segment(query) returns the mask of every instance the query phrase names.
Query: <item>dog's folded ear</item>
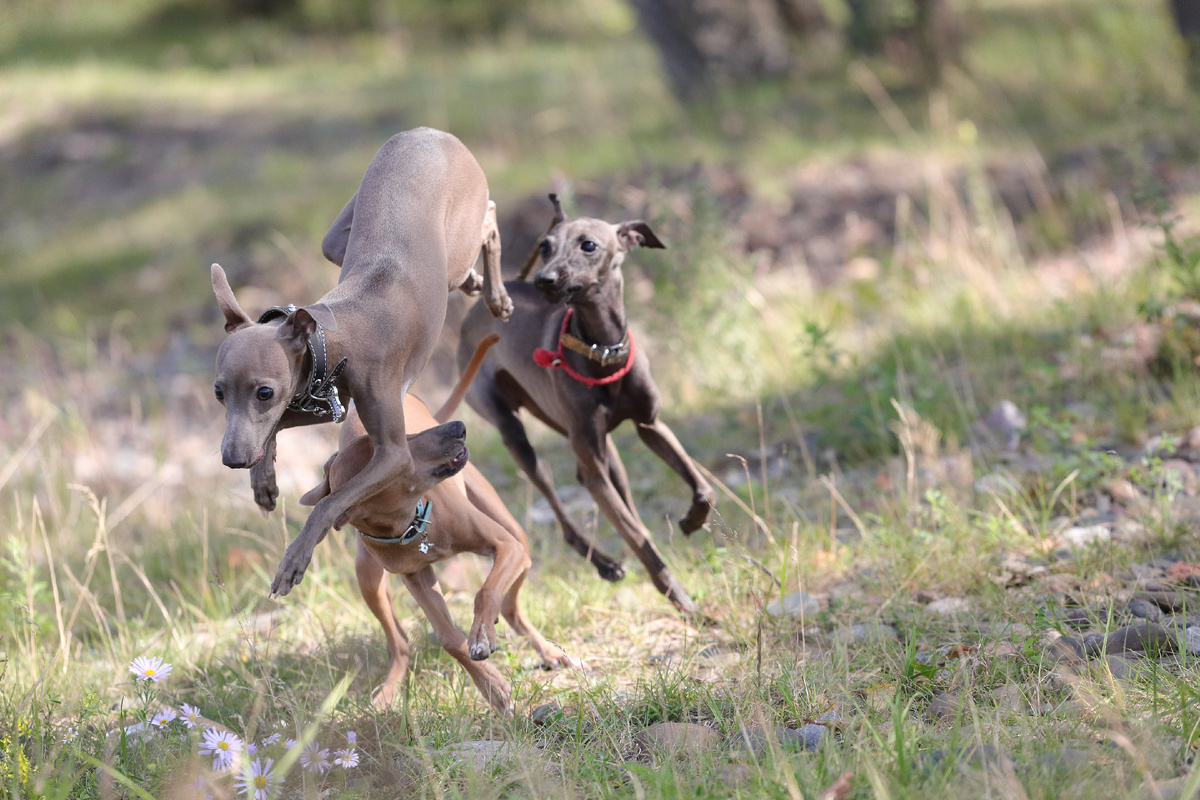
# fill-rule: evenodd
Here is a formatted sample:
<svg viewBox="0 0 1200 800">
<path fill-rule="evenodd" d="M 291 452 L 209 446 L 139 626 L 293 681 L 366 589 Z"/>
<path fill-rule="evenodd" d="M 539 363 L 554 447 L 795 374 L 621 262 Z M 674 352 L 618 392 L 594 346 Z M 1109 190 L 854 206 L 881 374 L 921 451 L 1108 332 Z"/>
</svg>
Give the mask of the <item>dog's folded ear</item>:
<svg viewBox="0 0 1200 800">
<path fill-rule="evenodd" d="M 316 331 L 318 323 L 328 331 L 337 331 L 334 315 L 327 305 L 322 303 L 297 309 L 284 320 L 279 329 L 279 336 L 284 339 L 288 339 L 301 344 L 307 342 L 308 338 Z"/>
<path fill-rule="evenodd" d="M 222 267 L 214 262 L 211 266 L 212 285 L 220 308 L 225 319 L 225 331 L 231 333 L 254 323 L 240 306 L 235 297 Z"/>
<path fill-rule="evenodd" d="M 616 228 L 616 234 L 623 247 L 627 250 L 640 246 L 651 248 L 662 249 L 666 247 L 652 230 L 648 224 L 640 220 L 622 222 Z"/>
</svg>

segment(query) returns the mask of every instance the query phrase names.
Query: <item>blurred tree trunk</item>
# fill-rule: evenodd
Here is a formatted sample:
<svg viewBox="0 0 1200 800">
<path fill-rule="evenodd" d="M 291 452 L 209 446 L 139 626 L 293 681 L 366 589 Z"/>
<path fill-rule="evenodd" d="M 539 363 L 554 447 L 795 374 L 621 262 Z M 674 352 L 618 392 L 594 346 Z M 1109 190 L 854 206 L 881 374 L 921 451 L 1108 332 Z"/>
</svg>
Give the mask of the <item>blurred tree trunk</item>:
<svg viewBox="0 0 1200 800">
<path fill-rule="evenodd" d="M 965 36 L 963 22 L 948 0 L 846 0 L 850 18 L 846 31 L 847 41 L 851 48 L 863 54 L 884 54 L 898 63 L 912 67 L 918 72 L 922 83 L 932 86 L 940 84 L 947 66 L 962 63 L 962 52 Z"/>
<path fill-rule="evenodd" d="M 826 26 L 827 21 L 819 0 L 630 0 L 643 29 L 657 47 L 673 92 L 684 103 L 694 102 L 710 94 L 718 85 L 743 83 L 784 76 L 792 66 L 788 34 L 805 35 Z"/>
<path fill-rule="evenodd" d="M 1195 89 L 1200 89 L 1200 3 L 1196 0 L 1171 0 L 1171 8 L 1178 29 L 1184 43 L 1188 83 Z"/>
</svg>

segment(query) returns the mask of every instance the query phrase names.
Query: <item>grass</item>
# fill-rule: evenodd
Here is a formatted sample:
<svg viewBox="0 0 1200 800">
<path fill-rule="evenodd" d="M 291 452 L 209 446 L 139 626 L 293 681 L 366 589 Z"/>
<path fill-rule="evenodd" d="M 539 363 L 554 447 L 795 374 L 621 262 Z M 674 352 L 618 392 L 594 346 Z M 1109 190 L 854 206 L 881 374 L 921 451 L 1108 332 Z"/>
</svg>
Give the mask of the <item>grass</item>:
<svg viewBox="0 0 1200 800">
<path fill-rule="evenodd" d="M 1190 656 L 1145 659 L 1129 678 L 1116 678 L 1103 660 L 1058 665 L 1047 648 L 1075 604 L 1092 606 L 1091 631 L 1120 626 L 1133 569 L 1169 551 L 1196 562 L 1194 491 L 1166 463 L 1200 411 L 1200 383 L 1186 358 L 1152 374 L 1143 338 L 1186 293 L 1196 198 L 1176 195 L 1175 252 L 1160 246 L 1146 202 L 1155 165 L 1186 163 L 1196 101 L 1182 88 L 1163 10 L 1132 0 L 1115 3 L 981 3 L 966 68 L 936 97 L 918 97 L 887 62 L 848 63 L 835 49 L 811 61 L 802 77 L 685 113 L 668 102 L 649 48 L 614 20 L 596 37 L 532 35 L 440 47 L 360 34 L 316 35 L 262 23 L 144 28 L 152 2 L 104 15 L 86 2 L 55 26 L 25 16 L 0 39 L 0 153 L 14 173 L 0 188 L 0 240 L 13 264 L 0 278 L 0 311 L 7 316 L 0 454 L 0 783 L 11 798 L 174 797 L 207 769 L 198 730 L 122 734 L 164 704 L 193 704 L 212 722 L 258 742 L 271 733 L 336 750 L 356 731 L 360 766 L 313 776 L 277 745 L 267 747 L 290 797 L 817 797 L 848 773 L 850 797 L 1144 797 L 1143 783 L 1195 773 L 1197 674 Z M 680 579 L 718 624 L 699 628 L 673 615 L 636 567 L 621 585 L 601 583 L 565 546 L 492 430 L 465 410 L 473 455 L 530 533 L 535 569 L 522 599 L 531 621 L 591 669 L 549 674 L 508 630 L 493 661 L 511 682 L 517 711 L 510 721 L 490 712 L 403 592 L 397 593 L 414 656 L 399 707 L 380 712 L 369 700 L 385 669 L 382 636 L 355 589 L 349 536 L 335 533 L 319 548 L 304 582 L 283 602 L 265 598 L 274 566 L 306 515 L 295 503 L 335 444 L 331 431 L 288 432 L 280 440 L 282 509 L 265 520 L 254 510 L 244 478 L 219 466 L 220 419 L 209 396 L 209 353 L 219 337 L 203 266 L 220 259 L 255 303 L 319 294 L 334 278 L 315 246 L 384 134 L 419 122 L 452 128 L 471 143 L 502 202 L 542 190 L 555 167 L 580 182 L 650 163 L 647 207 L 672 247 L 626 268 L 631 311 L 668 402 L 664 415 L 721 492 L 711 529 L 685 540 L 671 524 L 688 499 L 683 485 L 625 429 L 616 433 L 640 511 Z M 895 247 L 874 253 L 875 278 L 818 282 L 801 267 L 764 273 L 741 254 L 709 191 L 663 177 L 693 159 L 738 162 L 758 196 L 787 200 L 789 170 L 801 160 L 828 163 L 883 152 L 929 163 L 924 183 L 897 213 Z M 1053 165 L 1099 149 L 1117 165 L 1058 187 L 1033 217 L 1014 220 L 997 200 L 990 159 L 1018 151 Z M 834 710 L 840 718 L 813 753 L 768 735 L 760 758 L 722 748 L 647 752 L 638 735 L 656 722 L 699 722 L 728 741 L 757 725 L 799 729 Z M 1018 452 L 998 450 L 977 422 L 1006 398 L 1030 419 Z M 468 561 L 442 573 L 453 615 L 466 625 L 480 564 Z M 519 756 L 477 768 L 451 755 L 458 742 L 501 739 Z M 796 590 L 821 596 L 821 612 L 801 620 L 770 617 L 767 604 Z M 534 436 L 568 497 L 574 463 L 566 445 L 539 429 Z M 1108 523 L 1114 538 L 1062 554 L 1064 527 Z M 126 665 L 143 653 L 174 664 L 166 682 L 135 682 Z M 580 516 L 610 552 L 621 543 L 578 494 Z M 861 644 L 847 640 L 853 624 L 888 624 L 896 634 Z M 930 597 L 967 598 L 970 611 L 944 618 L 927 610 Z M 1112 481 L 1129 480 L 1135 496 L 1120 499 Z"/>
</svg>

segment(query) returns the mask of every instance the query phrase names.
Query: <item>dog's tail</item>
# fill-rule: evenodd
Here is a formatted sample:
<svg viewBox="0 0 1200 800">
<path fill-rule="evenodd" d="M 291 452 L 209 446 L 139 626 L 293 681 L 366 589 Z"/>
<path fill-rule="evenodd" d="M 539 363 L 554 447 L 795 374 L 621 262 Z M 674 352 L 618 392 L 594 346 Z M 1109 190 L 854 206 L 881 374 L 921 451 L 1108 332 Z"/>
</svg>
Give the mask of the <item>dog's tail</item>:
<svg viewBox="0 0 1200 800">
<path fill-rule="evenodd" d="M 497 334 L 492 333 L 481 340 L 453 390 L 443 405 L 434 415 L 435 420 L 440 424 L 447 422 L 453 414 L 464 398 L 472 382 L 477 374 L 488 351 L 501 337 Z"/>
</svg>

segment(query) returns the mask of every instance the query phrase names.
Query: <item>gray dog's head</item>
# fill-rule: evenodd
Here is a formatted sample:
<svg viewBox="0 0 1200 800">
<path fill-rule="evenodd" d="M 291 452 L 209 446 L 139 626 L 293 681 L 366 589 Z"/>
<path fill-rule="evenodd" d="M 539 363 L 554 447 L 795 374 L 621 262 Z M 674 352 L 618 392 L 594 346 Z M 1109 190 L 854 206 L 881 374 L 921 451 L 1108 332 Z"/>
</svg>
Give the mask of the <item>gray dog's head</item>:
<svg viewBox="0 0 1200 800">
<path fill-rule="evenodd" d="M 226 409 L 226 428 L 222 444 L 222 462 L 230 468 L 249 468 L 258 463 L 264 455 L 268 440 L 303 380 L 308 338 L 316 329 L 318 322 L 331 332 L 337 328 L 329 307 L 321 304 L 299 308 L 277 321 L 260 324 L 253 322 L 237 303 L 224 272 L 218 264 L 212 264 L 213 289 L 225 320 L 225 330 L 230 334 L 218 350 L 214 394 Z"/>
<path fill-rule="evenodd" d="M 550 228 L 540 241 L 529 266 L 539 266 L 532 282 L 548 301 L 572 303 L 592 298 L 612 277 L 617 275 L 627 252 L 635 247 L 666 248 L 647 224 L 639 219 L 614 224 L 593 218 L 566 218 L 556 196 L 552 194 L 550 198 L 555 205 L 556 214 Z"/>
</svg>

